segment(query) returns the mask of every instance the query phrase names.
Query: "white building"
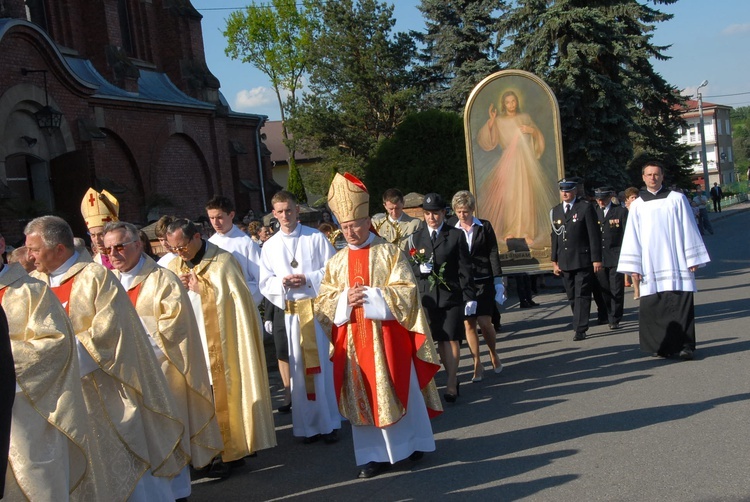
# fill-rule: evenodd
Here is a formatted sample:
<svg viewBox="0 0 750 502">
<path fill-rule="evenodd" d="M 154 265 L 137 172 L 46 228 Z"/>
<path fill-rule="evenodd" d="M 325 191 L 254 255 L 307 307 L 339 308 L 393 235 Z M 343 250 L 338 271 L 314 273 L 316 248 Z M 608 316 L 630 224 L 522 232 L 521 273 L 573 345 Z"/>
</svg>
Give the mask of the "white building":
<svg viewBox="0 0 750 502">
<path fill-rule="evenodd" d="M 721 185 L 736 181 L 736 176 L 732 143 L 732 132 L 730 118 L 732 107 L 703 101 L 703 108 L 706 154 L 709 177 L 709 188 L 715 181 Z M 696 185 L 703 187 L 703 166 L 701 156 L 701 138 L 699 106 L 697 100 L 687 100 L 685 111 L 681 114 L 687 123 L 687 127 L 680 127 L 680 143 L 689 145 L 691 149 L 690 155 L 693 162 L 693 180 Z"/>
</svg>

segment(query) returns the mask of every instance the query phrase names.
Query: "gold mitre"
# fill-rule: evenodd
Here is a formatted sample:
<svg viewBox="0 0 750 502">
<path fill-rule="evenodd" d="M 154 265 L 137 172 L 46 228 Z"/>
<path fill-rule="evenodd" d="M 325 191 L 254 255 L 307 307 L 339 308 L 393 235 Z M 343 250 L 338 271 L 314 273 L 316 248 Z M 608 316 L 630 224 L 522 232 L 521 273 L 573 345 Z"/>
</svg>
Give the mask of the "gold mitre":
<svg viewBox="0 0 750 502">
<path fill-rule="evenodd" d="M 90 187 L 84 197 L 81 203 L 81 212 L 88 229 L 92 228 L 101 227 L 112 221 L 118 221 L 119 209 L 119 203 L 115 197 L 105 190 L 100 193 Z"/>
<path fill-rule="evenodd" d="M 353 175 L 349 173 L 342 175 L 337 173 L 334 178 L 329 189 L 328 196 L 328 204 L 339 223 L 350 221 L 369 216 L 369 195 L 366 188 L 362 182 Z"/>
</svg>

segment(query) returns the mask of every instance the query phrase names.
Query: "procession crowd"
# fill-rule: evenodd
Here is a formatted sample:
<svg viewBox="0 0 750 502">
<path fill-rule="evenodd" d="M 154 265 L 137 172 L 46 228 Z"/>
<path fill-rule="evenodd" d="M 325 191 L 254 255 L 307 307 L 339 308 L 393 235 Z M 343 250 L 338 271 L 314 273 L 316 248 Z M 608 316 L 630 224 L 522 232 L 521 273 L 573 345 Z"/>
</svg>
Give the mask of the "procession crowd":
<svg viewBox="0 0 750 502">
<path fill-rule="evenodd" d="M 91 239 L 92 252 L 76 240 L 69 224 L 57 216 L 42 216 L 26 224 L 24 249 L 12 251 L 0 270 L 0 299 L 7 321 L 10 344 L 0 355 L 13 357 L 14 375 L 4 375 L 2 438 L 9 439 L 4 497 L 9 500 L 184 500 L 191 494 L 191 478 L 225 478 L 257 452 L 277 445 L 263 334 L 273 339 L 284 395 L 278 413 L 292 413 L 292 434 L 305 443 L 336 443 L 343 420 L 350 422 L 358 478 L 371 478 L 403 460 L 416 461 L 436 449 L 430 419 L 460 401 L 459 359 L 462 341 L 471 349 L 474 383 L 504 368 L 497 351 L 498 308 L 507 298 L 496 232 L 489 220 L 477 219 L 475 195 L 462 189 L 448 201 L 435 192 L 424 195 L 420 219 L 404 213 L 404 196 L 395 188 L 383 193 L 384 213 L 369 217 L 370 198 L 365 185 L 352 174 L 336 175 L 328 193 L 328 208 L 319 230 L 299 223 L 299 204 L 291 193 L 281 190 L 271 199 L 275 226 L 248 219 L 240 229 L 231 199 L 218 195 L 206 203 L 206 216 L 215 233 L 208 238 L 198 224 L 186 218 L 163 216 L 153 228 L 165 255 L 154 256 L 148 239 L 135 225 L 118 220 L 118 201 L 106 191 L 88 190 L 80 205 Z M 586 340 L 592 298 L 596 299 L 599 322 L 617 330 L 623 314 L 625 275 L 640 289 L 640 348 L 656 356 L 692 359 L 695 346 L 693 299 L 695 270 L 709 261 L 690 202 L 682 193 L 663 187 L 664 167 L 654 161 L 643 166 L 644 190 L 628 189 L 620 196 L 607 186 L 596 189 L 593 203 L 584 196 L 582 180 L 567 178 L 558 181 L 560 204 L 550 208 L 552 272 L 561 277 L 571 307 L 574 341 Z M 442 365 L 446 383 L 441 400 L 434 378 Z M 519 294 L 528 285 L 529 275 L 515 273 Z M 489 368 L 481 359 L 480 336 L 489 354 Z M 526 292 L 522 301 L 529 308 L 536 304 Z"/>
</svg>

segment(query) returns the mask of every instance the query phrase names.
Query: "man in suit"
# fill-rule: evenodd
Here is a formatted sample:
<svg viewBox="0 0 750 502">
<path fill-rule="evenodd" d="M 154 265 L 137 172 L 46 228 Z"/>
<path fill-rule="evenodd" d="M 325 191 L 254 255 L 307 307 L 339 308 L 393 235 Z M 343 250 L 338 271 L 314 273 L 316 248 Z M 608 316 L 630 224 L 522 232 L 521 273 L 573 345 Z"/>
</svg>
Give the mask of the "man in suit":
<svg viewBox="0 0 750 502">
<path fill-rule="evenodd" d="M 714 181 L 714 186 L 711 188 L 710 193 L 713 203 L 714 211 L 721 213 L 721 206 L 722 190 L 720 186 Z"/>
<path fill-rule="evenodd" d="M 592 285 L 595 279 L 594 274 L 599 272 L 602 266 L 601 255 L 601 239 L 595 210 L 589 202 L 577 197 L 577 181 L 563 178 L 559 182 L 559 186 L 562 202 L 551 209 L 552 230 L 551 236 L 552 246 L 551 259 L 554 274 L 562 277 L 564 286 L 573 312 L 574 341 L 585 340 L 588 327 L 591 303 Z"/>
<path fill-rule="evenodd" d="M 447 402 L 455 402 L 459 392 L 458 387 L 457 375 L 460 353 L 460 342 L 464 337 L 464 316 L 475 316 L 477 306 L 475 285 L 472 279 L 472 261 L 466 240 L 461 231 L 445 223 L 446 203 L 439 194 L 430 193 L 424 196 L 423 209 L 426 224 L 411 236 L 409 253 L 429 326 L 434 340 L 438 342 L 438 352 L 447 374 L 447 380 L 445 398 Z"/>
<path fill-rule="evenodd" d="M 596 212 L 601 231 L 601 241 L 602 265 L 601 269 L 596 275 L 597 284 L 604 300 L 606 307 L 609 329 L 612 330 L 619 329 L 619 324 L 623 316 L 624 302 L 624 275 L 617 272 L 617 268 L 628 212 L 623 206 L 612 204 L 613 190 L 607 186 L 595 189 L 595 198 L 597 202 Z"/>
</svg>

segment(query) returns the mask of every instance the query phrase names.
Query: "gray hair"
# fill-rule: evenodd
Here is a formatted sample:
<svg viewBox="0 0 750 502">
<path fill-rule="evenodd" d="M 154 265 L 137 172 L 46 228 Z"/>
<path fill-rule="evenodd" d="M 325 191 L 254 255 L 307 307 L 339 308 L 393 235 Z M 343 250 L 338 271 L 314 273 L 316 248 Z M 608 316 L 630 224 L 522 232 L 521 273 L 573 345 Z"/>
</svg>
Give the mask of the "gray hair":
<svg viewBox="0 0 750 502">
<path fill-rule="evenodd" d="M 475 198 L 471 192 L 467 190 L 461 190 L 454 195 L 452 199 L 451 206 L 455 212 L 457 207 L 465 207 L 469 209 L 473 212 L 476 206 L 476 202 Z"/>
<path fill-rule="evenodd" d="M 36 218 L 28 223 L 23 231 L 25 235 L 35 234 L 39 235 L 46 248 L 52 248 L 60 244 L 70 250 L 74 250 L 74 238 L 72 230 L 66 221 L 56 216 L 48 215 Z"/>
<path fill-rule="evenodd" d="M 103 233 L 105 234 L 119 230 L 124 230 L 130 240 L 140 240 L 140 232 L 136 226 L 131 223 L 126 222 L 122 221 L 114 221 L 112 222 L 108 222 L 103 229 Z"/>
</svg>

